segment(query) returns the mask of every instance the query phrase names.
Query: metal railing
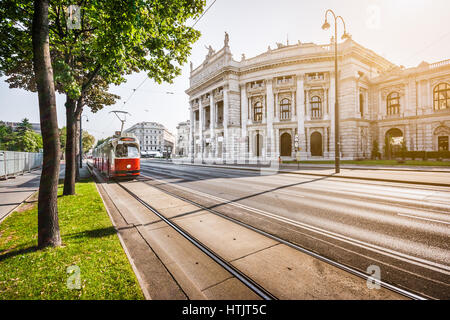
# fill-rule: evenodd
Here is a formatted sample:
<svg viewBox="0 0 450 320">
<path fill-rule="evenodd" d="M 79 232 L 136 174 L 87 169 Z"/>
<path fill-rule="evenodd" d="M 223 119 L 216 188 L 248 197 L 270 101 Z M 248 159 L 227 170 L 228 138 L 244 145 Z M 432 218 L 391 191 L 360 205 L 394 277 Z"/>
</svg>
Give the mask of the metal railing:
<svg viewBox="0 0 450 320">
<path fill-rule="evenodd" d="M 6 179 L 10 176 L 14 176 L 18 174 L 22 174 L 26 172 L 30 172 L 31 170 L 42 166 L 43 158 L 43 154 L 41 153 L 20 152 L 12 151 L 4 151 L 0 150 L 0 179 Z"/>
</svg>

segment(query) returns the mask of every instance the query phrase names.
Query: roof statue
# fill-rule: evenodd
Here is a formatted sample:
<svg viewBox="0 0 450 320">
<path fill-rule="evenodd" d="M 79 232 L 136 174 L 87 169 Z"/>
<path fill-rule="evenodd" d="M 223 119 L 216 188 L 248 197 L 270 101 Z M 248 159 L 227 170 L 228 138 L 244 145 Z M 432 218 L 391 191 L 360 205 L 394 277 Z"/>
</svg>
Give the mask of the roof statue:
<svg viewBox="0 0 450 320">
<path fill-rule="evenodd" d="M 209 46 L 205 46 L 205 47 L 208 51 L 208 53 L 206 57 L 206 58 L 210 58 L 215 52 L 210 44 Z"/>
<path fill-rule="evenodd" d="M 229 36 L 227 32 L 225 32 L 224 45 L 226 47 L 228 47 L 229 43 Z"/>
</svg>

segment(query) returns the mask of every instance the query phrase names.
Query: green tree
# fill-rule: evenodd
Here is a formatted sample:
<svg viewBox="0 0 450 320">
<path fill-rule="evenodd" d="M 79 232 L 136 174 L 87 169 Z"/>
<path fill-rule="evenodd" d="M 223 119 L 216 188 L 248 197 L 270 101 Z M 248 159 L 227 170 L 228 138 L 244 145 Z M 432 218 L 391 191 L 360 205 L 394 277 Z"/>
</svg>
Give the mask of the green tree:
<svg viewBox="0 0 450 320">
<path fill-rule="evenodd" d="M 202 13 L 205 4 L 205 0 L 168 0 L 134 1 L 129 2 L 112 0 L 82 2 L 81 21 L 81 28 L 72 30 L 67 27 L 65 8 L 72 2 L 67 0 L 57 0 L 52 2 L 49 14 L 50 18 L 50 43 L 52 50 L 52 60 L 55 71 L 55 81 L 59 90 L 66 94 L 67 141 L 66 146 L 66 171 L 64 187 L 64 194 L 73 194 L 75 178 L 76 123 L 80 116 L 90 90 L 98 79 L 102 79 L 107 84 L 119 84 L 125 81 L 124 76 L 132 72 L 145 71 L 149 77 L 158 83 L 164 81 L 171 82 L 173 78 L 181 73 L 180 65 L 185 63 L 190 52 L 192 43 L 198 39 L 199 32 L 186 25 L 189 18 L 196 18 Z M 0 63 L 15 86 L 21 86 L 28 75 L 22 71 L 29 61 L 30 53 L 30 45 L 26 35 L 28 31 L 32 9 L 30 1 L 4 0 L 7 5 L 0 9 L 13 18 L 0 23 L 1 39 L 5 46 L 0 49 Z M 14 59 L 2 59 L 2 56 L 14 56 Z"/>
<path fill-rule="evenodd" d="M 19 135 L 18 136 L 15 145 L 15 151 L 30 152 L 39 152 L 39 151 L 43 146 L 42 139 L 41 135 L 30 130 L 26 130 L 23 134 Z"/>
<path fill-rule="evenodd" d="M 406 154 L 408 151 L 406 143 L 406 139 L 404 138 L 403 137 L 401 144 L 401 156 L 404 163 L 406 156 Z"/>
<path fill-rule="evenodd" d="M 112 137 L 105 137 L 107 138 L 100 139 L 96 142 L 98 143 L 96 143 L 94 148 L 98 147 L 99 146 Z"/>
<path fill-rule="evenodd" d="M 93 146 L 95 142 L 95 137 L 90 134 L 86 131 L 83 131 L 82 136 L 82 140 L 83 154 L 87 153 Z"/>
<path fill-rule="evenodd" d="M 62 150 L 65 149 L 67 137 L 67 132 L 66 127 L 63 127 L 63 128 L 59 130 L 60 144 Z"/>
<path fill-rule="evenodd" d="M 24 118 L 19 124 L 17 127 L 17 131 L 19 134 L 23 134 L 25 131 L 32 130 L 32 126 L 28 119 L 26 118 Z"/>
<path fill-rule="evenodd" d="M 17 137 L 17 133 L 13 132 L 12 128 L 11 127 L 6 125 L 2 122 L 0 124 L 0 149 L 3 150 L 14 150 L 15 140 L 16 142 Z"/>
<path fill-rule="evenodd" d="M 377 140 L 374 140 L 373 143 L 371 155 L 372 160 L 376 160 L 379 156 L 379 145 Z"/>
</svg>

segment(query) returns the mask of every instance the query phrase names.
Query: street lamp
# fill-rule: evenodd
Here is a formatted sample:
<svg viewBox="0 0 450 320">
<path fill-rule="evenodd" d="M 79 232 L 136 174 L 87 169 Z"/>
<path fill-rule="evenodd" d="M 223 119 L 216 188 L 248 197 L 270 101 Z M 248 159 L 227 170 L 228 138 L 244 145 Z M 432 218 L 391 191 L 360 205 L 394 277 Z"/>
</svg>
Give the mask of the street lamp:
<svg viewBox="0 0 450 320">
<path fill-rule="evenodd" d="M 335 14 L 333 10 L 328 9 L 325 14 L 325 21 L 322 27 L 323 30 L 327 30 L 331 27 L 327 19 L 329 13 L 331 13 L 334 19 L 335 25 L 335 34 L 334 38 L 335 52 L 335 172 L 340 174 L 340 148 L 339 125 L 339 115 L 338 92 L 338 63 L 337 52 L 338 48 L 337 43 L 337 23 L 339 18 L 343 22 L 344 32 L 341 39 L 344 40 L 351 38 L 351 36 L 347 33 L 345 23 L 342 17 Z"/>
<path fill-rule="evenodd" d="M 81 169 L 82 167 L 82 157 L 83 153 L 82 142 L 82 118 L 85 117 L 86 117 L 86 121 L 89 122 L 87 115 L 81 115 L 80 120 L 80 129 L 79 146 L 79 165 Z"/>
</svg>

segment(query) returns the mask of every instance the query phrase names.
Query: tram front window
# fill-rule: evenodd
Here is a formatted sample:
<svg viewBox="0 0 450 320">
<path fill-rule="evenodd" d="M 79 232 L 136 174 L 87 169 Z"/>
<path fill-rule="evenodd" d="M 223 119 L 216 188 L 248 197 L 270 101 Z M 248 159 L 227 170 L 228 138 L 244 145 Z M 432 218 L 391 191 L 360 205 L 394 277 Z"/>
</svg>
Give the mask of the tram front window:
<svg viewBox="0 0 450 320">
<path fill-rule="evenodd" d="M 139 158 L 139 152 L 137 146 L 128 144 L 118 144 L 116 148 L 116 157 L 119 158 Z"/>
</svg>

